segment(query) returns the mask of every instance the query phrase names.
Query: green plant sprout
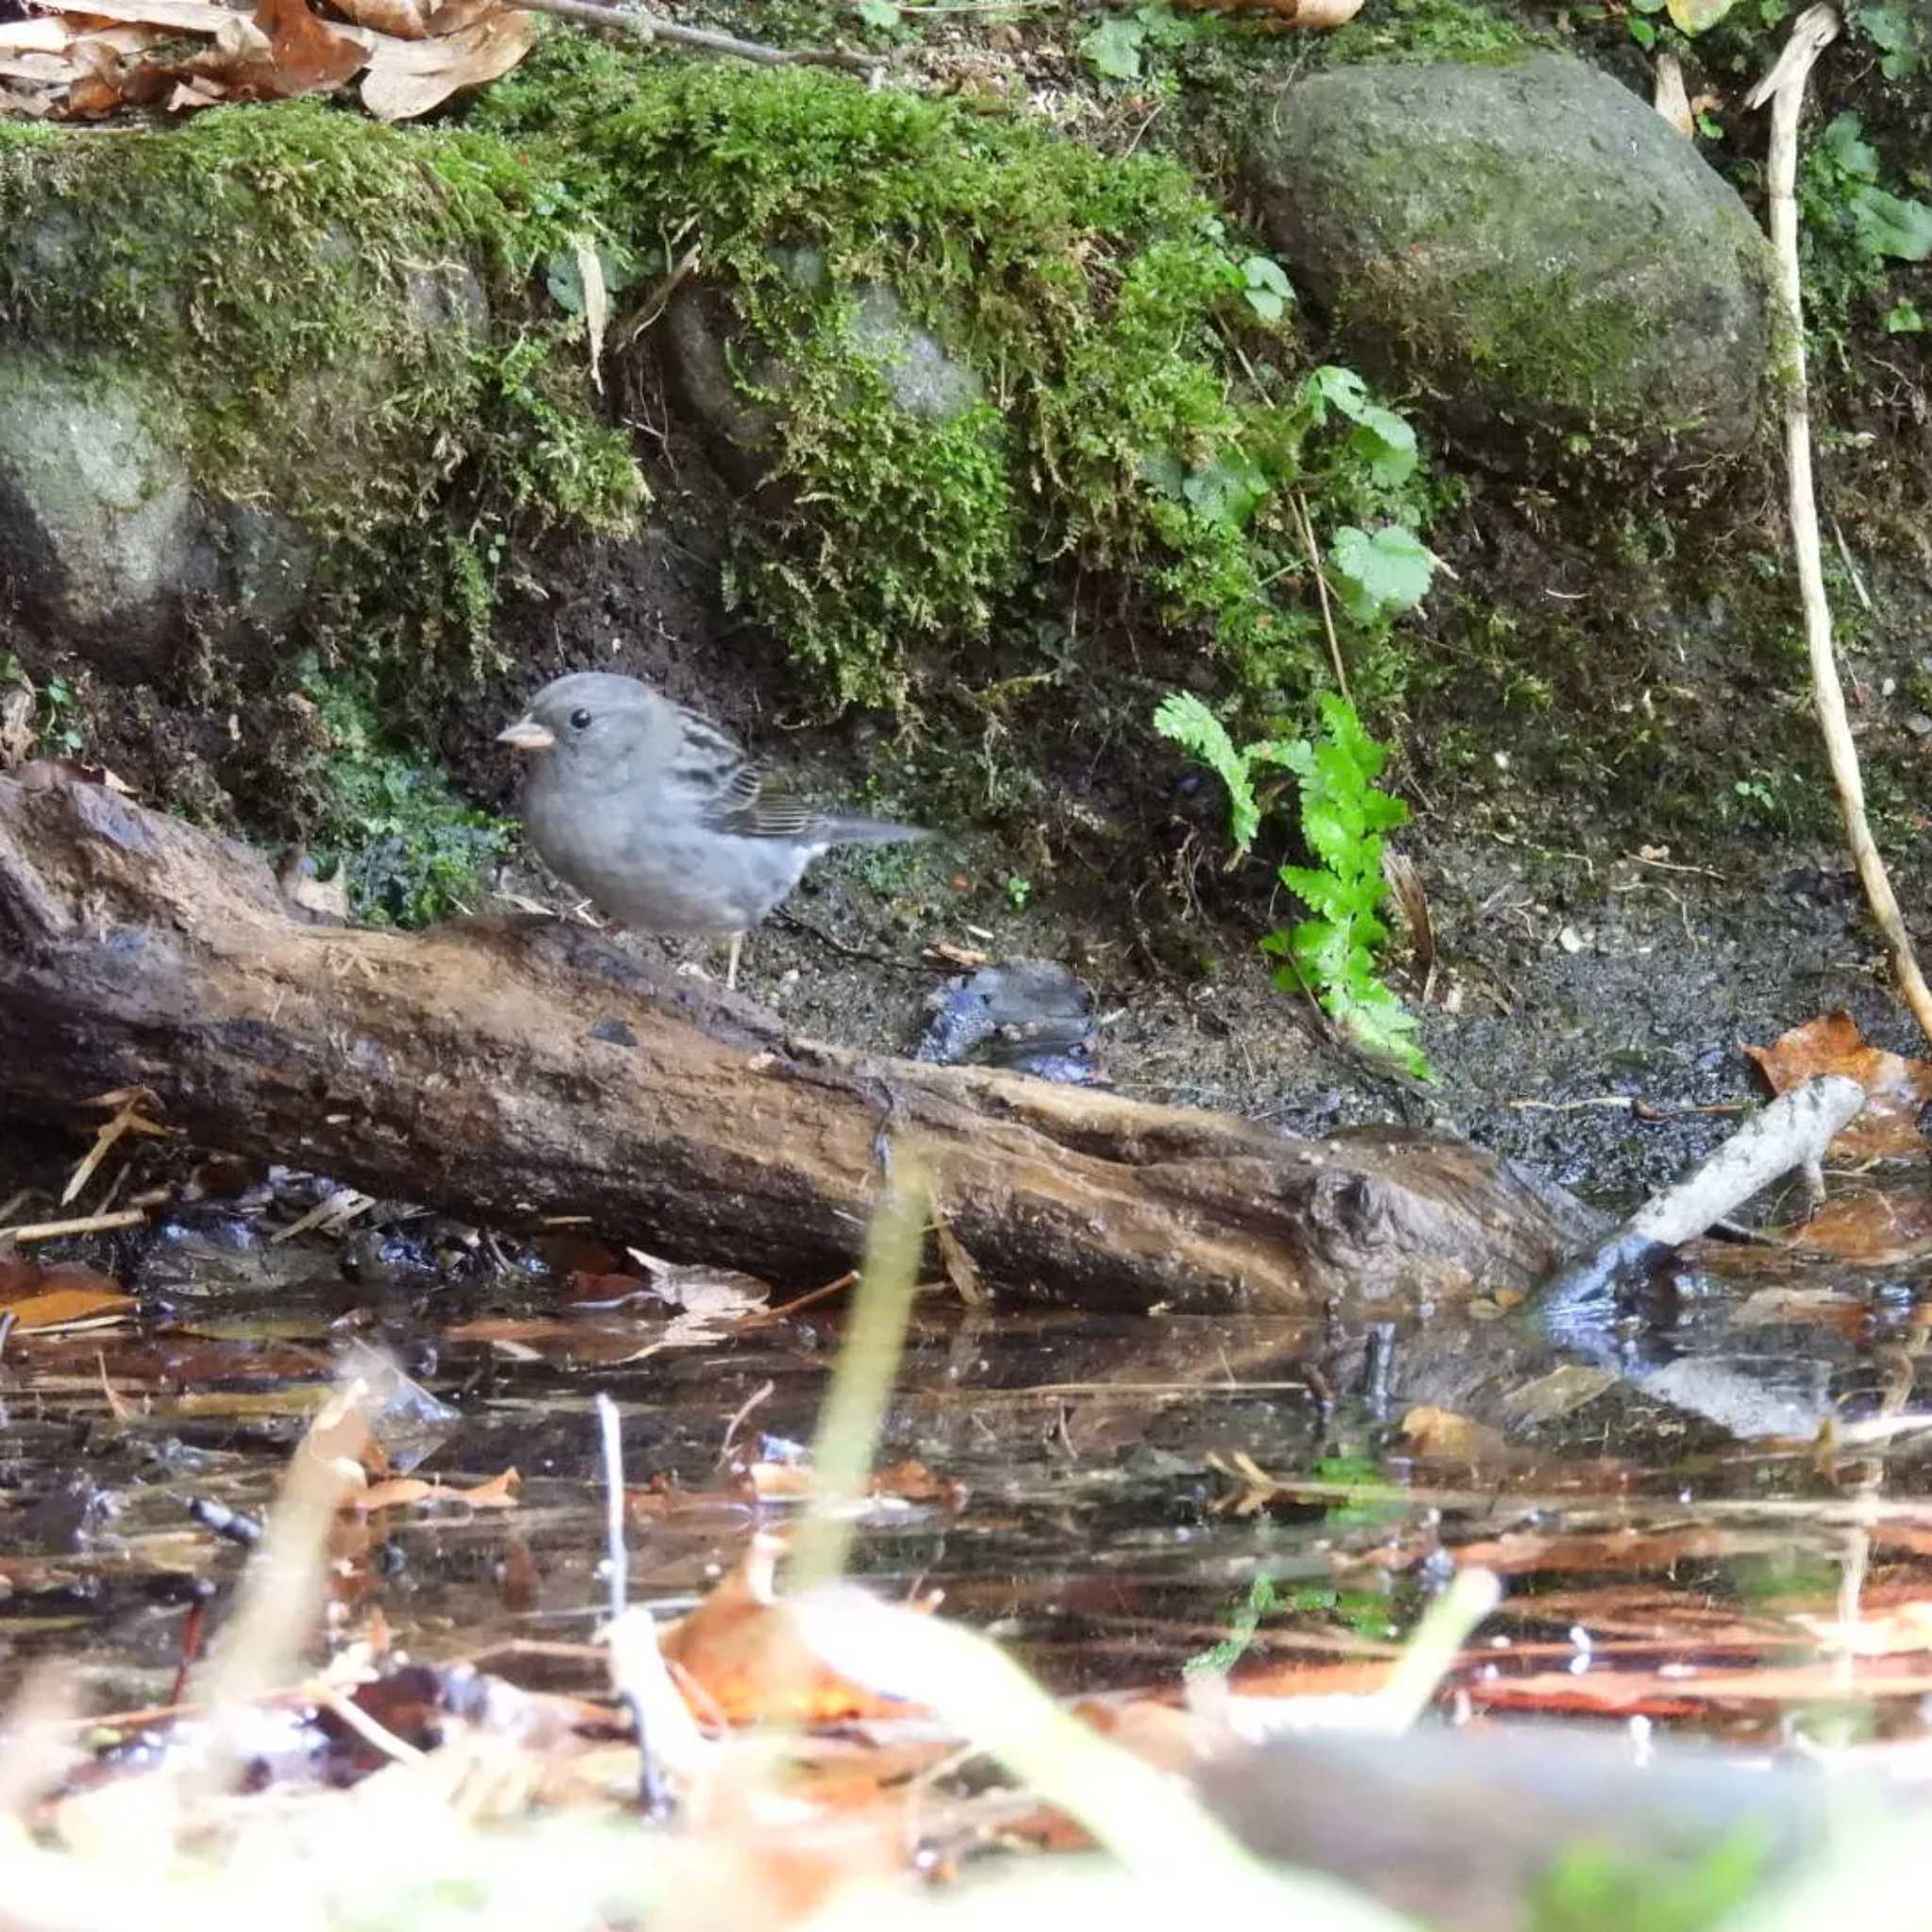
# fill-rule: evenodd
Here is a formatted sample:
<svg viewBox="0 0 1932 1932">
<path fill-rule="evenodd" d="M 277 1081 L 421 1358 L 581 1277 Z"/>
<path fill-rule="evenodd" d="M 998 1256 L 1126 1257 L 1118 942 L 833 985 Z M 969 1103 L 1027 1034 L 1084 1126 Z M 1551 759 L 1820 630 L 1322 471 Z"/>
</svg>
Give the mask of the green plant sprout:
<svg viewBox="0 0 1932 1932">
<path fill-rule="evenodd" d="M 1375 972 L 1374 952 L 1389 936 L 1377 911 L 1389 889 L 1382 873 L 1383 833 L 1407 821 L 1407 805 L 1373 785 L 1389 753 L 1366 735 L 1351 705 L 1333 692 L 1318 693 L 1324 728 L 1319 740 L 1263 740 L 1237 749 L 1219 719 L 1193 694 L 1172 693 L 1155 712 L 1155 727 L 1215 771 L 1228 793 L 1230 835 L 1240 858 L 1255 841 L 1266 804 L 1257 790 L 1257 773 L 1270 766 L 1287 771 L 1298 780 L 1302 836 L 1319 866 L 1281 865 L 1277 876 L 1301 899 L 1311 916 L 1291 929 L 1276 929 L 1259 941 L 1263 950 L 1288 962 L 1274 974 L 1276 986 L 1288 991 L 1306 982 L 1316 991 L 1321 1006 L 1357 1043 L 1424 1079 L 1435 1076 L 1414 1038 L 1417 1022 Z"/>
</svg>

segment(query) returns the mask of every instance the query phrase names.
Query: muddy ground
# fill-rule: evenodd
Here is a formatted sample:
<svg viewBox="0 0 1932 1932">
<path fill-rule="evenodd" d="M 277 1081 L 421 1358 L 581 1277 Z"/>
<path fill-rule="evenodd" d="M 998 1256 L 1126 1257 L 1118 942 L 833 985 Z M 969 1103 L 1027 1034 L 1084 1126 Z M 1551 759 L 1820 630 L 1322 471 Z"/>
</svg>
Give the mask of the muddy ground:
<svg viewBox="0 0 1932 1932">
<path fill-rule="evenodd" d="M 1392 842 L 1414 861 L 1428 897 L 1434 970 L 1397 919 L 1390 979 L 1420 1013 L 1435 1087 L 1382 1071 L 1342 1041 L 1304 993 L 1276 990 L 1258 935 L 1297 916 L 1262 851 L 1227 875 L 1217 790 L 1148 733 L 1112 721 L 1148 713 L 1167 681 L 1117 639 L 1095 671 L 1130 695 L 1114 708 L 1054 694 L 1019 734 L 1057 795 L 1041 810 L 929 818 L 941 837 L 915 853 L 834 855 L 746 948 L 741 987 L 807 1034 L 891 1053 L 910 1046 L 954 973 L 931 947 L 1061 961 L 1095 991 L 1103 1077 L 1134 1096 L 1226 1110 L 1307 1136 L 1374 1120 L 1443 1126 L 1519 1158 L 1585 1195 L 1616 1204 L 1662 1184 L 1735 1124 L 1734 1108 L 1763 1096 L 1744 1051 L 1826 1009 L 1847 1008 L 1873 1041 L 1906 1052 L 1916 1044 L 1821 789 L 1785 810 L 1798 829 L 1740 824 L 1721 772 L 1726 739 L 1808 744 L 1802 659 L 1770 691 L 1758 664 L 1710 646 L 1688 672 L 1684 628 L 1654 622 L 1625 658 L 1591 671 L 1609 691 L 1642 692 L 1661 658 L 1698 691 L 1657 780 L 1673 797 L 1653 814 L 1643 774 L 1591 767 L 1602 726 L 1574 683 L 1525 727 L 1480 679 L 1444 672 L 1437 695 L 1410 708 L 1390 778 L 1415 814 Z M 559 560 L 543 594 L 509 613 L 504 637 L 535 682 L 591 664 L 636 673 L 728 724 L 821 799 L 902 800 L 908 771 L 967 767 L 983 755 L 966 718 L 813 724 L 775 641 L 734 627 L 713 600 L 715 503 L 685 466 L 654 533 L 640 544 Z M 1907 689 L 1918 638 L 1914 584 L 1900 582 L 1848 670 L 1874 792 L 1917 796 L 1923 761 Z M 515 775 L 487 707 L 445 734 L 443 749 L 475 795 L 513 808 Z M 1894 841 L 1889 855 L 1908 920 L 1929 904 L 1921 850 Z M 1557 567 L 1551 546 L 1524 548 L 1480 587 L 1500 596 Z M 1443 547 L 1478 569 L 1502 520 L 1475 507 Z M 529 860 L 504 868 L 503 889 L 559 908 L 571 898 Z M 1422 621 L 1410 647 L 1453 666 L 1462 654 L 1455 623 Z M 723 947 L 630 939 L 694 969 L 723 972 Z M 1641 594 L 1600 559 L 1603 598 Z M 1478 752 L 1451 769 L 1441 749 L 1452 734 Z M 1698 759 L 1712 759 L 1707 816 L 1696 797 Z M 1565 581 L 1589 582 L 1589 557 L 1567 556 Z M 1620 1098 L 1674 1117 L 1633 1120 Z"/>
</svg>

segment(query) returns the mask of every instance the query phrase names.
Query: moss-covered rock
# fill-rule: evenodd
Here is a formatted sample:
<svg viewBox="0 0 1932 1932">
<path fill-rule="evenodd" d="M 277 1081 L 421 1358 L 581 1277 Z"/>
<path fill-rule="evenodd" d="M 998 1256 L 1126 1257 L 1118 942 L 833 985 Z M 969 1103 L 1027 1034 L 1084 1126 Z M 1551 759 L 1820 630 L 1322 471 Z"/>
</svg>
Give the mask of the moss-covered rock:
<svg viewBox="0 0 1932 1932">
<path fill-rule="evenodd" d="M 211 559 L 169 397 L 139 368 L 65 363 L 17 351 L 0 357 L 0 575 L 36 625 L 137 669 L 166 636 L 187 596 L 211 580 Z"/>
<path fill-rule="evenodd" d="M 793 374 L 767 344 L 751 339 L 738 323 L 727 291 L 697 281 L 678 289 L 664 316 L 664 346 L 680 402 L 709 435 L 706 452 L 722 472 L 748 485 L 762 483 L 781 458 L 784 435 L 779 405 L 753 400 L 751 391 L 782 394 Z M 873 282 L 837 291 L 837 300 L 824 304 L 825 325 L 838 331 L 877 376 L 893 407 L 912 417 L 944 425 L 985 401 L 984 386 L 976 373 L 952 356 L 936 334 L 918 325 L 896 292 L 885 283 Z M 802 248 L 774 251 L 774 258 L 798 287 L 814 296 L 833 293 L 822 250 Z"/>
<path fill-rule="evenodd" d="M 1585 455 L 1657 471 L 1741 450 L 1754 438 L 1770 387 L 1774 335 L 1769 248 L 1738 196 L 1659 115 L 1611 78 L 1563 56 L 1544 55 L 1503 64 L 1387 65 L 1320 73 L 1282 90 L 1250 150 L 1249 167 L 1274 243 L 1331 314 L 1355 356 L 1421 383 L 1436 400 L 1441 419 L 1472 452 L 1509 468 L 1543 472 Z"/>
<path fill-rule="evenodd" d="M 635 260 L 669 271 L 661 237 L 702 257 L 704 284 L 673 312 L 675 360 L 733 467 L 770 485 L 735 530 L 726 587 L 834 702 L 905 702 L 940 665 L 948 675 L 1030 593 L 1050 595 L 1062 570 L 1112 586 L 1115 601 L 1223 652 L 1250 688 L 1303 693 L 1324 659 L 1291 491 L 1300 486 L 1318 531 L 1397 507 L 1363 498 L 1360 469 L 1331 459 L 1350 430 L 1300 405 L 1294 325 L 1258 259 L 1180 164 L 1159 156 L 1106 156 L 1008 107 L 920 97 L 816 70 L 667 64 L 567 41 L 551 43 L 479 108 L 475 123 L 520 143 L 555 142 L 575 194 Z"/>
<path fill-rule="evenodd" d="M 310 104 L 213 111 L 181 130 L 117 136 L 0 129 L 0 329 L 10 344 L 0 393 L 0 580 L 37 618 L 46 645 L 77 647 L 121 671 L 155 672 L 191 633 L 204 642 L 284 627 L 318 581 L 339 597 L 394 589 L 382 580 L 400 546 L 412 548 L 406 596 L 460 601 L 461 584 L 422 569 L 450 546 L 414 535 L 439 501 L 461 492 L 468 525 L 516 516 L 622 524 L 641 494 L 630 455 L 591 407 L 579 358 L 552 352 L 575 324 L 529 299 L 529 267 L 566 227 L 534 204 L 542 182 L 501 143 L 455 132 L 402 133 Z"/>
</svg>

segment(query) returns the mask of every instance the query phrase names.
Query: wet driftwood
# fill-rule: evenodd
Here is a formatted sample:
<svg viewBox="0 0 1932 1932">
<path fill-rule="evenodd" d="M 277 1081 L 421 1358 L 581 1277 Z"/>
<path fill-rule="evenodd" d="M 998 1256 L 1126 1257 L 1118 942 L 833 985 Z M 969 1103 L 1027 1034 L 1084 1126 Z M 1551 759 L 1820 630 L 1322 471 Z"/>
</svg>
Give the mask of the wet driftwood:
<svg viewBox="0 0 1932 1932">
<path fill-rule="evenodd" d="M 90 783 L 0 780 L 0 1113 L 69 1122 L 88 1095 L 136 1083 L 155 1090 L 169 1122 L 206 1144 L 311 1167 L 360 1187 L 500 1224 L 572 1212 L 668 1256 L 741 1266 L 786 1282 L 824 1279 L 855 1260 L 891 1147 L 919 1146 L 932 1168 L 937 1208 L 993 1283 L 1093 1307 L 1292 1310 L 1362 1293 L 1444 1295 L 1532 1285 L 1590 1232 L 1561 1197 L 1545 1197 L 1493 1157 L 1449 1138 L 1385 1131 L 1303 1142 L 1242 1122 L 1007 1074 L 860 1055 L 797 1039 L 751 1003 L 652 972 L 600 935 L 558 922 L 466 923 L 417 935 L 316 925 L 291 910 L 257 855 Z"/>
</svg>

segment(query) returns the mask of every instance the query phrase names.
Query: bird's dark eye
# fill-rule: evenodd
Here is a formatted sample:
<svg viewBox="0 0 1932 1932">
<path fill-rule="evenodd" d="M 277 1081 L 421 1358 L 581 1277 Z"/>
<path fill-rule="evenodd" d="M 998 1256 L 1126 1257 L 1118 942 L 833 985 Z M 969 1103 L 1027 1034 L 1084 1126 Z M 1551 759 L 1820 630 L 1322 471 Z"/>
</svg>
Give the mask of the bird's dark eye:
<svg viewBox="0 0 1932 1932">
<path fill-rule="evenodd" d="M 587 729 L 592 722 L 592 714 L 588 708 L 580 708 L 571 713 L 569 722 L 573 729 L 579 731 Z"/>
</svg>

